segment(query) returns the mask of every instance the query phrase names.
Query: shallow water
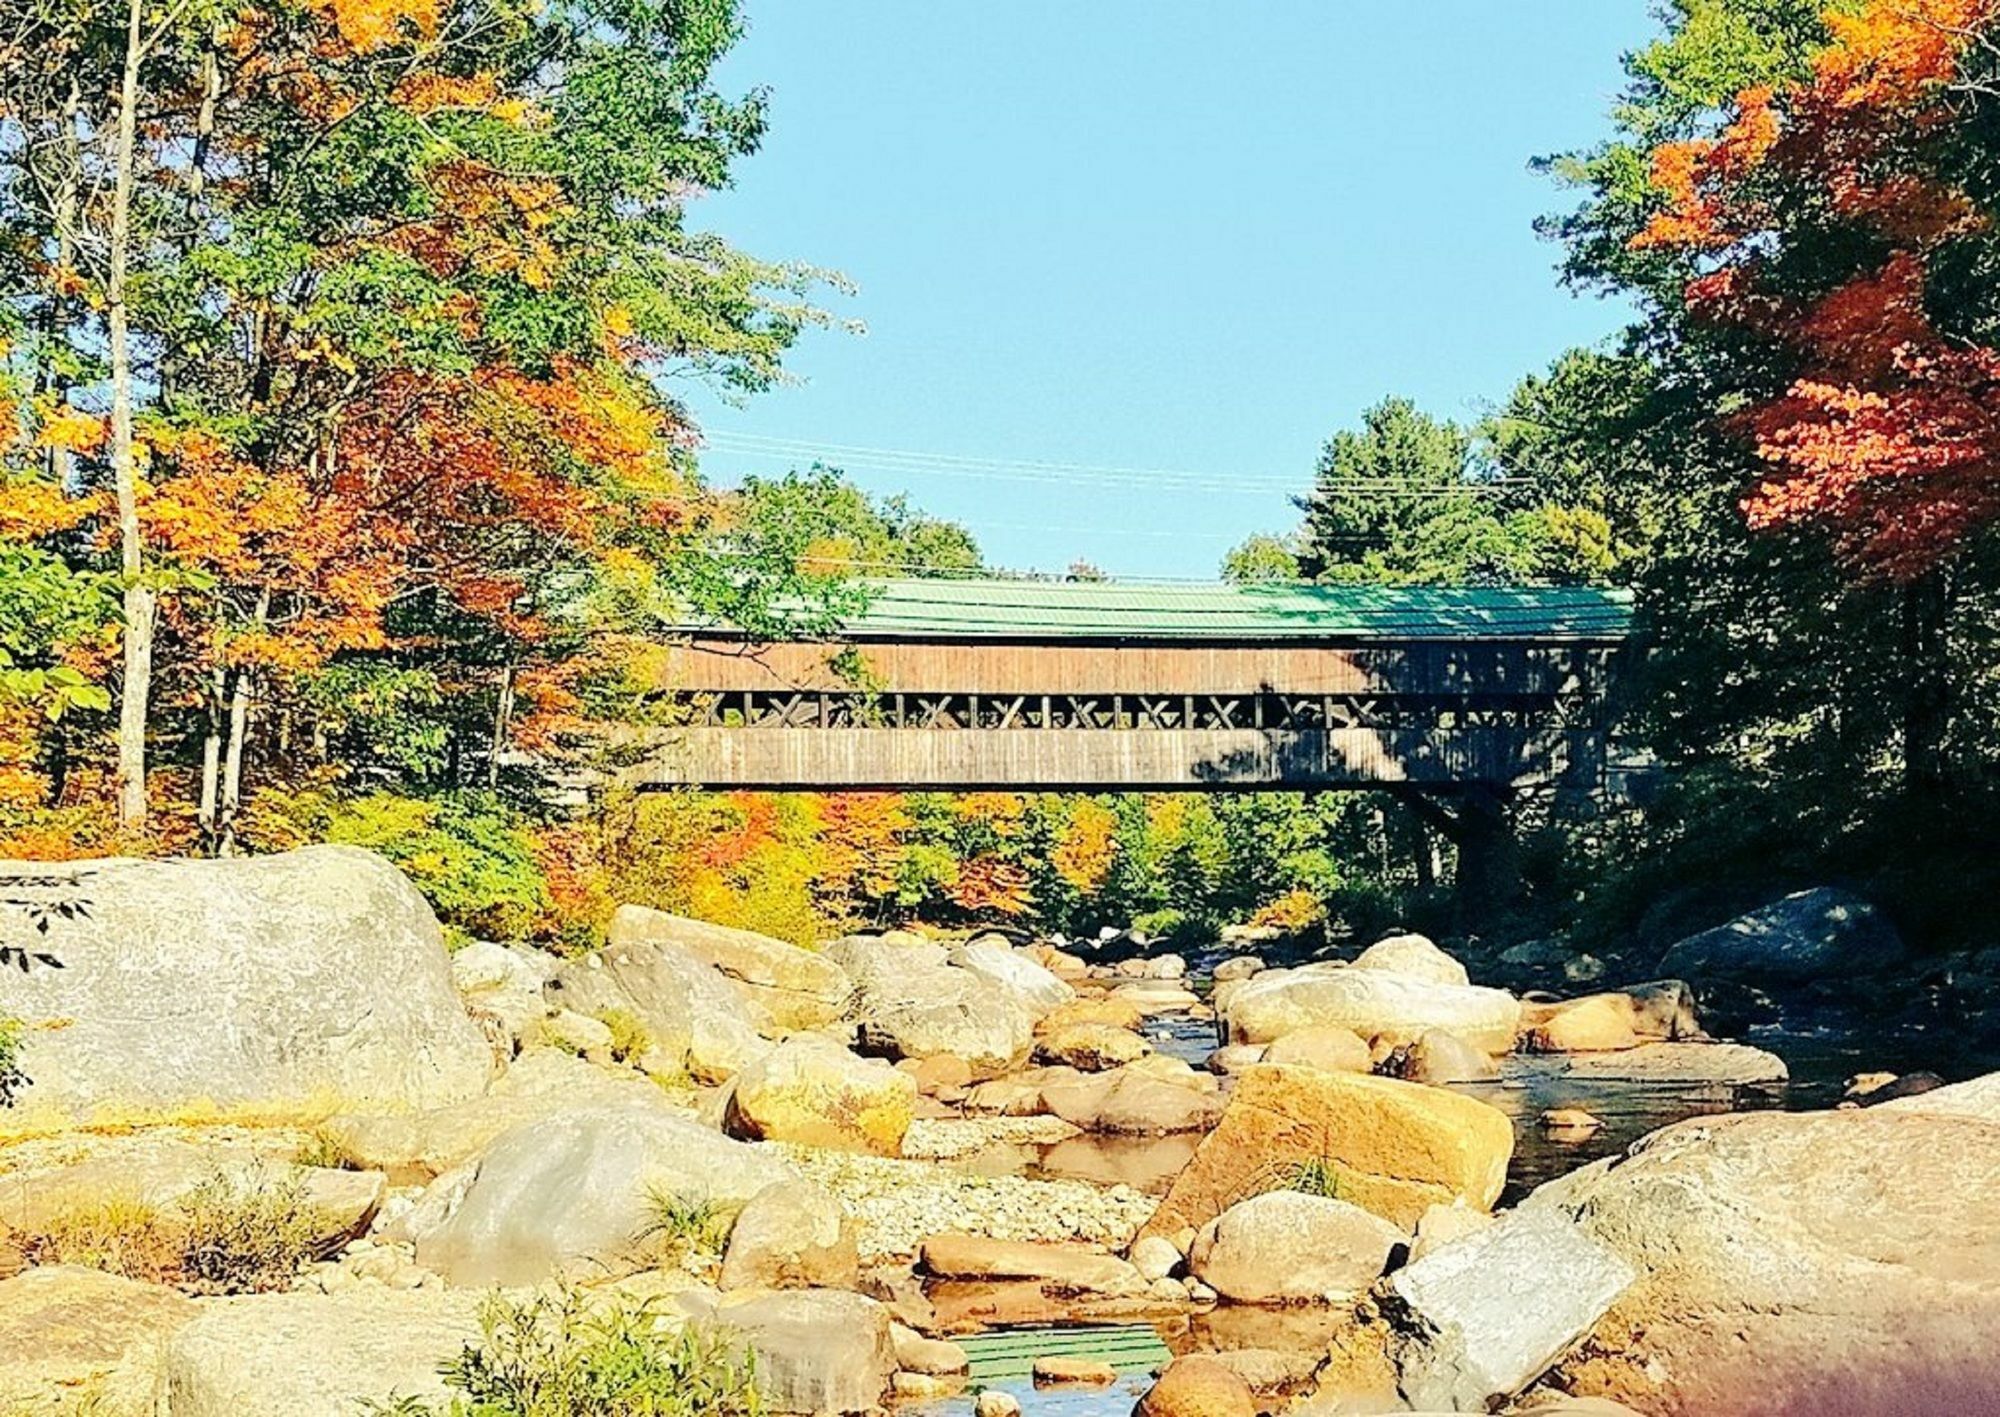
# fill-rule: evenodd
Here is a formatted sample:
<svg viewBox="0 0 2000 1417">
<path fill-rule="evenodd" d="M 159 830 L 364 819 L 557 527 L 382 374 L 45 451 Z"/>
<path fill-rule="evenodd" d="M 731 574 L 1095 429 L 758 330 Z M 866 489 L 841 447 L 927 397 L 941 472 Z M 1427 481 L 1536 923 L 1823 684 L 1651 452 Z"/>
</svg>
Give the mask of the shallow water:
<svg viewBox="0 0 2000 1417">
<path fill-rule="evenodd" d="M 1600 1158 L 1620 1153 L 1642 1136 L 1688 1117 L 1766 1108 L 1813 1111 L 1838 1103 L 1845 1080 L 1858 1072 L 1879 1069 L 1903 1071 L 1938 1064 L 1859 1028 L 1835 1024 L 1821 1027 L 1754 1029 L 1742 1040 L 1782 1056 L 1792 1076 L 1785 1084 L 1744 1086 L 1708 1084 L 1658 1085 L 1559 1077 L 1531 1069 L 1511 1069 L 1499 1080 L 1459 1087 L 1506 1112 L 1515 1121 L 1516 1147 L 1501 1205 L 1510 1207 L 1535 1187 Z M 988 1164 L 1020 1174 L 1128 1184 L 1153 1194 L 1164 1193 L 1200 1137 L 1118 1138 L 1082 1136 L 1048 1147 L 1017 1148 L 1003 1161 L 988 1157 Z M 1162 1336 L 1177 1352 L 1259 1347 L 1303 1351 L 1324 1346 L 1326 1335 L 1289 1329 L 1339 1321 L 1334 1310 L 1263 1310 L 1226 1307 L 1160 1324 Z M 1125 1417 L 1150 1380 L 1136 1375 L 1104 1389 L 1034 1389 L 1026 1380 L 1000 1384 L 1020 1399 L 1026 1417 Z M 1142 1029 L 1157 1050 L 1200 1067 L 1218 1042 L 1215 1023 L 1182 1014 L 1149 1018 Z M 1538 1122 L 1544 1110 L 1578 1107 L 1602 1120 L 1602 1128 L 1583 1139 L 1551 1135 Z M 973 1399 L 968 1396 L 914 1408 L 928 1417 L 969 1417 Z M 1969 1063 L 1946 1074 L 1956 1076 L 1984 1070 Z M 1263 1331 L 1276 1323 L 1287 1332 Z"/>
</svg>

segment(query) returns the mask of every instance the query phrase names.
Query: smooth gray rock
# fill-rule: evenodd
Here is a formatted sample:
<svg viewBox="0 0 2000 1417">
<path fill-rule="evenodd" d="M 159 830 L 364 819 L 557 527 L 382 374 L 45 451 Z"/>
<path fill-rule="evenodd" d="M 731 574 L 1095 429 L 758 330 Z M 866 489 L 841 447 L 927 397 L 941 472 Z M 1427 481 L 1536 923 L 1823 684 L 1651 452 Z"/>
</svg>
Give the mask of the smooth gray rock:
<svg viewBox="0 0 2000 1417">
<path fill-rule="evenodd" d="M 615 961 L 620 952 L 646 945 L 672 946 L 709 965 L 742 986 L 781 1029 L 811 1029 L 830 1023 L 844 1012 L 854 987 L 844 970 L 826 956 L 768 936 L 629 904 L 615 912 L 607 931 L 607 954 Z"/>
<path fill-rule="evenodd" d="M 414 1241 L 418 1261 L 456 1286 L 528 1285 L 557 1276 L 596 1277 L 627 1272 L 644 1266 L 643 1238 L 654 1217 L 650 1198 L 656 1194 L 736 1209 L 773 1182 L 794 1178 L 790 1169 L 768 1151 L 729 1139 L 659 1104 L 635 1102 L 552 1115 L 505 1132 L 476 1160 L 434 1181 L 410 1211 L 384 1230 L 388 1238 Z"/>
<path fill-rule="evenodd" d="M 1568 1218 L 1552 1210 L 1519 1210 L 1437 1249 L 1393 1275 L 1385 1287 L 1383 1309 L 1393 1328 L 1391 1347 L 1401 1393 L 1413 1408 L 1482 1412 L 1525 1388 L 1577 1344 L 1637 1277 L 1633 1266 Z"/>
<path fill-rule="evenodd" d="M 656 1085 L 632 1074 L 618 1074 L 551 1047 L 525 1050 L 483 1096 L 430 1111 L 342 1115 L 322 1123 L 322 1130 L 338 1145 L 348 1164 L 386 1171 L 400 1182 L 428 1180 L 469 1160 L 507 1130 L 563 1111 L 624 1102 L 660 1104 L 662 1095 Z"/>
<path fill-rule="evenodd" d="M 1075 997 L 1074 989 L 1040 964 L 1011 948 L 1003 938 L 988 935 L 951 951 L 950 962 L 988 980 L 1005 990 L 1035 1019 L 1045 1016 Z"/>
<path fill-rule="evenodd" d="M 478 1296 L 369 1286 L 335 1295 L 288 1293 L 211 1301 L 167 1343 L 158 1417 L 352 1417 L 366 1405 L 405 1397 L 442 1404 L 449 1395 L 439 1374 L 439 1366 L 479 1339 Z"/>
<path fill-rule="evenodd" d="M 591 1015 L 615 1008 L 631 1012 L 648 1029 L 663 1060 L 683 1063 L 698 1082 L 721 1083 L 767 1051 L 765 1036 L 780 1033 L 777 1023 L 750 990 L 669 937 L 671 930 L 657 927 L 656 911 L 634 916 L 622 913 L 614 918 L 615 933 L 601 952 L 565 963 L 547 991 L 552 1002 Z"/>
<path fill-rule="evenodd" d="M 1589 1349 L 1564 1365 L 1563 1384 L 1570 1391 L 1614 1397 L 1646 1413 L 1943 1414 L 1992 1410 L 1999 1387 L 1991 1357 L 2000 1347 L 2000 1126 L 1976 1113 L 1919 1111 L 1943 1090 L 1867 1109 L 1793 1113 L 1757 1111 L 1687 1120 L 1645 1136 L 1620 1158 L 1595 1163 L 1536 1189 L 1522 1208 L 1554 1208 L 1632 1263 L 1640 1276 L 1595 1329 Z"/>
<path fill-rule="evenodd" d="M 840 1414 L 865 1412 L 879 1407 L 896 1367 L 889 1309 L 856 1293 L 834 1290 L 795 1290 L 726 1298 L 714 1308 L 710 1322 L 745 1342 L 755 1356 L 757 1379 L 772 1412 L 801 1414 Z"/>
<path fill-rule="evenodd" d="M 1322 1302 L 1353 1297 L 1368 1289 L 1383 1273 L 1395 1248 L 1410 1239 L 1401 1229 L 1355 1205 L 1336 1199 L 1277 1189 L 1238 1202 L 1200 1230 L 1188 1256 L 1188 1271 L 1226 1299 L 1251 1304 Z"/>
<path fill-rule="evenodd" d="M 1791 894 L 1707 931 L 1683 939 L 1668 948 L 1658 964 L 1661 975 L 1695 979 L 1724 978 L 1755 984 L 1787 985 L 1878 974 L 1902 962 L 1906 952 L 1900 936 L 1877 907 L 1855 895 L 1828 887 Z"/>
<path fill-rule="evenodd" d="M 172 1110 L 204 1103 L 264 1108 L 321 1107 L 330 1100 L 375 1106 L 434 1107 L 475 1095 L 494 1069 L 494 1052 L 459 1000 L 436 918 L 415 889 L 387 860 L 357 848 L 320 845 L 276 856 L 222 860 L 0 863 L 0 890 L 29 899 L 80 897 L 89 903 L 89 916 L 55 921 L 44 942 L 66 967 L 0 971 L 0 1015 L 62 1026 L 27 1030 L 21 1063 L 33 1081 L 23 1103 L 82 1116 L 101 1109 Z"/>
<path fill-rule="evenodd" d="M 1507 1059 L 1502 1073 L 1509 1078 L 1557 1077 L 1580 1080 L 1666 1085 L 1729 1087 L 1783 1082 L 1788 1076 L 1787 1065 L 1776 1055 L 1748 1045 L 1728 1043 L 1658 1042 L 1613 1052 L 1542 1055 L 1517 1054 Z"/>
<path fill-rule="evenodd" d="M 1440 948 L 1425 935 L 1406 933 L 1387 937 L 1368 947 L 1353 962 L 1353 968 L 1381 970 L 1433 983 L 1463 987 L 1471 982 L 1463 964 Z"/>
<path fill-rule="evenodd" d="M 1225 1005 L 1231 1043 L 1267 1043 L 1304 1027 L 1338 1024 L 1370 1040 L 1382 1035 L 1397 1043 L 1411 1042 L 1431 1028 L 1443 1029 L 1492 1054 L 1512 1049 L 1521 1011 L 1513 996 L 1496 989 L 1437 982 L 1384 968 L 1316 964 L 1289 971 L 1269 971 L 1232 986 Z"/>
<path fill-rule="evenodd" d="M 880 974 L 861 985 L 856 1017 L 864 1046 L 900 1058 L 923 1058 L 946 1052 L 967 1062 L 975 1080 L 985 1080 L 1021 1067 L 1033 1047 L 1033 1019 L 1009 991 L 967 970 L 946 966 Z"/>
</svg>

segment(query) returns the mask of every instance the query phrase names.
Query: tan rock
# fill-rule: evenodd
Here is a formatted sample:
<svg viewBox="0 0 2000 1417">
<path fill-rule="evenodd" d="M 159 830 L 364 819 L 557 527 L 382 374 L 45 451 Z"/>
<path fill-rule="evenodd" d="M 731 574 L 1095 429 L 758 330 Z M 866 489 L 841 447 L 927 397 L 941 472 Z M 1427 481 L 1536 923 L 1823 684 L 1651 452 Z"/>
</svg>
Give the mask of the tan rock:
<svg viewBox="0 0 2000 1417">
<path fill-rule="evenodd" d="M 1580 1139 L 1595 1133 L 1603 1127 L 1602 1119 L 1581 1108 L 1554 1108 L 1543 1111 L 1538 1120 L 1542 1129 L 1555 1137 Z"/>
<path fill-rule="evenodd" d="M 1254 1396 L 1243 1378 L 1215 1359 L 1197 1354 L 1176 1358 L 1137 1405 L 1135 1417 L 1253 1417 L 1257 1410 Z"/>
<path fill-rule="evenodd" d="M 607 929 L 607 948 L 614 951 L 627 942 L 663 941 L 680 947 L 744 986 L 780 1028 L 811 1029 L 831 1022 L 843 1014 L 854 988 L 846 972 L 827 957 L 771 937 L 633 905 L 620 906 Z"/>
<path fill-rule="evenodd" d="M 963 1376 L 970 1364 L 965 1350 L 957 1344 L 946 1340 L 929 1338 L 899 1323 L 892 1328 L 892 1339 L 898 1369 L 908 1372 L 943 1377 Z"/>
<path fill-rule="evenodd" d="M 915 1080 L 921 1093 L 930 1097 L 962 1092 L 972 1085 L 971 1067 L 962 1059 L 950 1054 L 936 1054 L 925 1058 L 904 1060 L 896 1065 L 899 1070 L 905 1072 Z"/>
<path fill-rule="evenodd" d="M 1372 1068 L 1369 1044 L 1350 1029 L 1334 1025 L 1324 1025 L 1300 1029 L 1279 1038 L 1267 1046 L 1261 1060 L 1276 1065 L 1300 1065 L 1335 1071 L 1366 1073 Z"/>
<path fill-rule="evenodd" d="M 1265 967 L 1264 961 L 1256 955 L 1239 955 L 1217 962 L 1212 973 L 1213 981 L 1218 984 L 1249 978 L 1263 971 Z"/>
<path fill-rule="evenodd" d="M 1138 1063 L 1106 1073 L 1077 1075 L 1074 1079 L 1049 1083 L 1041 1089 L 1042 1104 L 1048 1112 L 1085 1131 L 1137 1136 L 1153 1136 L 1205 1130 L 1214 1124 L 1223 1109 L 1220 1099 L 1213 1091 L 1204 1091 L 1172 1077 L 1148 1072 Z"/>
<path fill-rule="evenodd" d="M 830 1194 L 808 1182 L 787 1180 L 772 1183 L 750 1199 L 730 1230 L 719 1280 L 721 1289 L 854 1288 L 858 1286 L 859 1269 L 856 1226 Z"/>
<path fill-rule="evenodd" d="M 1077 1357 L 1050 1355 L 1037 1358 L 1033 1364 L 1032 1379 L 1036 1387 L 1061 1386 L 1109 1386 L 1117 1382 L 1117 1371 L 1109 1364 L 1101 1361 Z"/>
<path fill-rule="evenodd" d="M 782 1141 L 892 1156 L 900 1154 L 902 1140 L 910 1124 L 917 1093 L 916 1081 L 884 1061 L 859 1057 L 832 1040 L 818 1035 L 796 1034 L 739 1074 L 729 1106 L 726 1130 L 745 1139 Z"/>
<path fill-rule="evenodd" d="M 1632 1026 L 1632 1008 L 1623 996 L 1605 994 L 1581 999 L 1555 1011 L 1527 1034 L 1526 1045 L 1534 1051 L 1552 1053 L 1621 1051 L 1637 1047 L 1640 1041 Z"/>
<path fill-rule="evenodd" d="M 1482 1209 L 1490 1208 L 1503 1187 L 1514 1141 L 1511 1121 L 1494 1107 L 1451 1091 L 1382 1078 L 1301 1068 L 1261 1065 L 1241 1075 L 1216 1128 L 1205 1139 L 1142 1233 L 1169 1235 L 1183 1226 L 1204 1224 L 1241 1199 L 1282 1186 L 1302 1167 L 1339 1186 L 1339 1196 L 1405 1228 L 1413 1226 L 1428 1206 L 1461 1198 Z"/>
<path fill-rule="evenodd" d="M 1042 1035 L 1036 1049 L 1037 1056 L 1046 1063 L 1069 1066 L 1088 1072 L 1106 1071 L 1136 1061 L 1152 1052 L 1152 1045 L 1135 1031 L 1100 1023 L 1070 1024 Z"/>
<path fill-rule="evenodd" d="M 103 1417 L 136 1417 L 149 1412 L 164 1343 L 198 1314 L 198 1305 L 172 1290 L 76 1266 L 33 1268 L 0 1283 L 0 1410 L 30 1414 L 81 1410 L 69 1400 L 92 1394 Z"/>
<path fill-rule="evenodd" d="M 1354 1296 L 1366 1290 L 1386 1269 L 1391 1253 L 1409 1238 L 1403 1230 L 1347 1201 L 1277 1189 L 1236 1203 L 1201 1230 L 1189 1256 L 1189 1272 L 1226 1299 L 1239 1303 L 1266 1304 L 1325 1302 Z"/>
<path fill-rule="evenodd" d="M 1018 1398 L 1002 1390 L 989 1388 L 980 1392 L 975 1401 L 974 1412 L 976 1417 L 1021 1417 L 1022 1408 Z"/>
<path fill-rule="evenodd" d="M 1210 1071 L 1220 1076 L 1232 1076 L 1263 1061 L 1267 1045 L 1227 1045 L 1211 1052 L 1206 1060 L 1206 1065 Z"/>
<path fill-rule="evenodd" d="M 1133 1266 L 1115 1256 L 1077 1246 L 1001 1240 L 954 1233 L 934 1236 L 924 1241 L 920 1252 L 923 1269 L 937 1278 L 993 1281 L 1028 1280 L 1058 1292 L 1123 1296 L 1143 1293 L 1147 1284 Z"/>
<path fill-rule="evenodd" d="M 961 1375 L 936 1375 L 907 1371 L 898 1371 L 892 1376 L 891 1395 L 899 1402 L 922 1403 L 941 1401 L 957 1396 L 965 1389 L 967 1379 Z"/>
</svg>

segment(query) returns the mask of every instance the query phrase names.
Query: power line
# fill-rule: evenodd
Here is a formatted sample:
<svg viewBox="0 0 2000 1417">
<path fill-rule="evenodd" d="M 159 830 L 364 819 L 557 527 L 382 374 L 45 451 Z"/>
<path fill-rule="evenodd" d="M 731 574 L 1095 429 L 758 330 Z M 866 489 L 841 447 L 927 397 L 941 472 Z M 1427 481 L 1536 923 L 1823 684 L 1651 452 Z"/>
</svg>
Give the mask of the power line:
<svg viewBox="0 0 2000 1417">
<path fill-rule="evenodd" d="M 1209 491 L 1249 495 L 1300 495 L 1298 482 L 1261 475 L 1228 475 L 1175 470 L 965 456 L 781 438 L 716 429 L 704 435 L 709 448 L 732 457 L 792 462 L 821 461 L 861 470 L 981 480 L 1002 480 L 1057 484 L 1085 482 L 1169 491 Z M 1445 497 L 1494 494 L 1525 481 L 1521 478 L 1433 487 L 1414 486 L 1394 478 L 1316 480 L 1315 489 L 1362 495 L 1409 497 Z"/>
</svg>

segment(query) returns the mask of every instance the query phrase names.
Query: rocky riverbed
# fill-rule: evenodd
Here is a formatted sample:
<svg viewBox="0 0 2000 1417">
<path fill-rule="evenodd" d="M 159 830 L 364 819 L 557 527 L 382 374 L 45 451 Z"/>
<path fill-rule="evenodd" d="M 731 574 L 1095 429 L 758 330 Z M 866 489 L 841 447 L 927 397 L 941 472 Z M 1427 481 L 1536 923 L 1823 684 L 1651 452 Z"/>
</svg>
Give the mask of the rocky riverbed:
<svg viewBox="0 0 2000 1417">
<path fill-rule="evenodd" d="M 1578 963 L 1557 949 L 1458 958 L 1418 935 L 1268 967 L 1250 938 L 1189 962 L 1125 938 L 1100 949 L 889 931 L 806 948 L 628 905 L 599 952 L 570 959 L 492 942 L 447 952 L 429 908 L 386 862 L 346 848 L 245 861 L 18 868 L 18 888 L 88 900 L 48 936 L 59 963 L 0 979 L 0 1017 L 21 1020 L 18 1063 L 31 1081 L 0 1115 L 0 1412 L 302 1415 L 442 1411 L 454 1394 L 439 1365 L 491 1343 L 496 1301 L 514 1323 L 617 1322 L 752 1354 L 763 1403 L 774 1412 L 944 1411 L 1197 1417 L 1423 1411 L 1845 1414 L 2000 1410 L 2000 1213 L 2000 1083 L 1864 1078 L 1845 1108 L 1823 1060 L 1868 1060 L 1853 1039 L 1822 1050 L 1802 1087 L 1782 1057 L 1793 996 L 1893 966 L 1902 949 L 1862 901 L 1806 892 L 1646 960 Z M 1716 1041 L 1710 992 L 1766 1030 L 1754 1043 Z"/>
</svg>

